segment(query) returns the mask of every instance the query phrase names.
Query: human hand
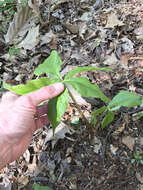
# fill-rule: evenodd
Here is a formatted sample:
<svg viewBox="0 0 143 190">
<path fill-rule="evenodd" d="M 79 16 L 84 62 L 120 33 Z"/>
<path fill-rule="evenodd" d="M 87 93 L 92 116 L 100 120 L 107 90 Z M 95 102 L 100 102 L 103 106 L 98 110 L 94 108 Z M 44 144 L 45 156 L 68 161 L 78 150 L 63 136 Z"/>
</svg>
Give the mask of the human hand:
<svg viewBox="0 0 143 190">
<path fill-rule="evenodd" d="M 0 105 L 0 150 L 1 148 L 0 155 L 0 167 L 1 169 L 4 165 L 13 161 L 23 154 L 27 148 L 31 140 L 33 133 L 39 128 L 49 123 L 49 121 L 47 115 L 47 105 L 44 105 L 37 107 L 37 105 L 44 101 L 45 101 L 54 97 L 61 93 L 64 89 L 64 88 L 63 84 L 59 83 L 48 86 L 44 87 L 41 88 L 41 89 L 31 93 L 21 96 L 11 92 L 7 92 L 7 93 L 3 95 Z"/>
</svg>

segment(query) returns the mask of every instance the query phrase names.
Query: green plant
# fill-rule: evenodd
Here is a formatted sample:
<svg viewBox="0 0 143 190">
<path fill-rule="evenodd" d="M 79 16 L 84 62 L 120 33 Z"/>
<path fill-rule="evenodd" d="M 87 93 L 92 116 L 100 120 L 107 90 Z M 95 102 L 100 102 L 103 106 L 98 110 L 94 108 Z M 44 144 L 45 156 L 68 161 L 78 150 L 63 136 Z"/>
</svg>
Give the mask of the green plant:
<svg viewBox="0 0 143 190">
<path fill-rule="evenodd" d="M 38 184 L 33 184 L 33 186 L 34 190 L 53 190 L 53 189 L 47 186 L 41 186 Z"/>
<path fill-rule="evenodd" d="M 7 89 L 17 93 L 17 94 L 22 95 L 36 90 L 39 89 L 44 86 L 48 86 L 49 85 L 57 82 L 61 82 L 65 85 L 65 89 L 63 93 L 56 97 L 52 99 L 48 102 L 48 110 L 50 110 L 48 114 L 48 117 L 51 122 L 54 131 L 61 121 L 61 117 L 65 112 L 67 108 L 68 102 L 68 97 L 70 96 L 75 104 L 76 107 L 80 113 L 88 128 L 90 132 L 92 131 L 92 127 L 91 125 L 84 115 L 80 107 L 73 96 L 68 86 L 69 85 L 70 85 L 79 93 L 83 96 L 86 97 L 90 97 L 99 98 L 103 101 L 107 103 L 110 101 L 109 98 L 104 95 L 100 89 L 97 84 L 91 84 L 87 78 L 85 77 L 77 77 L 73 76 L 75 75 L 82 72 L 96 70 L 105 71 L 109 71 L 111 70 L 107 68 L 89 67 L 77 67 L 67 73 L 63 80 L 60 71 L 62 62 L 56 51 L 52 51 L 50 56 L 41 64 L 35 69 L 34 73 L 37 77 L 43 74 L 48 73 L 50 77 L 43 77 L 39 79 L 32 80 L 30 81 L 25 85 L 10 86 L 10 85 L 3 82 L 3 87 Z"/>
<path fill-rule="evenodd" d="M 88 130 L 92 138 L 96 129 L 94 126 L 96 126 L 99 114 L 100 116 L 105 115 L 101 123 L 102 129 L 110 123 L 111 123 L 114 118 L 114 111 L 118 109 L 122 106 L 132 107 L 138 105 L 142 104 L 143 100 L 140 96 L 131 93 L 127 91 L 122 91 L 118 94 L 111 100 L 106 96 L 103 93 L 100 89 L 97 84 L 91 84 L 89 80 L 85 77 L 76 77 L 75 75 L 82 72 L 97 70 L 102 71 L 111 71 L 110 69 L 106 68 L 90 67 L 92 66 L 82 67 L 75 67 L 73 70 L 69 71 L 63 79 L 60 73 L 62 62 L 56 51 L 52 51 L 50 56 L 41 64 L 35 69 L 34 74 L 37 76 L 39 76 L 46 73 L 49 74 L 49 77 L 42 77 L 42 78 L 29 81 L 26 85 L 22 85 L 12 86 L 4 82 L 3 83 L 3 87 L 7 89 L 17 93 L 17 94 L 22 95 L 36 90 L 41 88 L 41 87 L 49 85 L 58 82 L 62 82 L 65 87 L 65 91 L 58 96 L 48 101 L 48 117 L 52 125 L 54 131 L 59 124 L 60 124 L 62 115 L 64 114 L 67 108 L 69 96 L 70 96 L 85 123 Z M 79 93 L 84 97 L 88 97 L 97 98 L 101 99 L 106 105 L 96 110 L 92 114 L 92 119 L 90 123 L 87 118 L 86 118 L 81 109 L 70 90 L 68 85 L 70 85 Z"/>
<path fill-rule="evenodd" d="M 137 106 L 143 104 L 143 98 L 140 96 L 136 94 L 126 91 L 120 91 L 109 103 L 107 106 L 104 106 L 92 112 L 92 123 L 95 125 L 97 122 L 98 115 L 101 119 L 104 115 L 104 117 L 101 123 L 101 127 L 103 128 L 105 127 L 113 121 L 114 117 L 114 111 L 118 110 L 119 108 L 123 106 L 126 107 L 132 107 Z"/>
<path fill-rule="evenodd" d="M 13 54 L 19 54 L 19 49 L 14 47 L 15 46 L 11 46 L 9 49 L 9 52 L 8 52 L 11 57 Z"/>
<path fill-rule="evenodd" d="M 134 164 L 134 163 L 138 165 L 139 163 L 143 165 L 143 156 L 138 152 L 137 152 L 133 155 L 133 159 L 131 159 L 131 163 Z"/>
</svg>

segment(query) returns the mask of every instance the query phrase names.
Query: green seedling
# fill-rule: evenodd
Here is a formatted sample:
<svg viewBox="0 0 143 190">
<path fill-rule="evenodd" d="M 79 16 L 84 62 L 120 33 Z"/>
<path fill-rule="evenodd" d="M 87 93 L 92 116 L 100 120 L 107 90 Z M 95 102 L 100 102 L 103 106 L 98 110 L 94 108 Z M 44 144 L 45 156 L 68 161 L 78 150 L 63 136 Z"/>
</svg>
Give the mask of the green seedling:
<svg viewBox="0 0 143 190">
<path fill-rule="evenodd" d="M 143 165 L 143 156 L 138 152 L 137 152 L 133 155 L 133 159 L 131 159 L 131 163 L 134 164 L 135 162 L 137 166 L 139 163 Z"/>
<path fill-rule="evenodd" d="M 140 96 L 136 94 L 126 91 L 120 91 L 109 103 L 107 106 L 104 106 L 98 109 L 93 111 L 92 114 L 92 122 L 95 126 L 97 122 L 97 117 L 98 119 L 100 115 L 100 118 L 104 117 L 101 123 L 101 127 L 103 128 L 110 124 L 113 121 L 114 117 L 114 112 L 122 107 L 129 107 L 127 108 L 138 106 L 143 104 L 143 98 Z"/>
<path fill-rule="evenodd" d="M 33 186 L 34 190 L 54 190 L 48 186 L 42 186 L 38 184 L 33 184 Z"/>
<path fill-rule="evenodd" d="M 3 87 L 16 93 L 20 95 L 23 95 L 37 90 L 44 86 L 47 86 L 58 82 L 62 82 L 65 87 L 65 91 L 58 96 L 48 101 L 48 117 L 52 125 L 53 131 L 54 132 L 56 128 L 60 123 L 61 119 L 67 108 L 69 100 L 69 96 L 70 96 L 85 123 L 88 130 L 90 134 L 92 139 L 96 131 L 94 127 L 96 125 L 98 116 L 104 114 L 104 117 L 101 123 L 102 129 L 106 126 L 111 123 L 114 118 L 114 111 L 118 109 L 122 106 L 133 107 L 131 106 L 141 105 L 142 99 L 141 97 L 135 94 L 131 93 L 127 91 L 122 91 L 118 94 L 111 100 L 102 92 L 97 84 L 93 84 L 85 77 L 76 77 L 75 75 L 82 72 L 93 71 L 112 71 L 108 68 L 101 68 L 89 66 L 83 67 L 76 67 L 72 70 L 68 72 L 63 79 L 60 72 L 62 63 L 61 59 L 56 51 L 52 51 L 50 56 L 41 64 L 35 69 L 34 74 L 39 77 L 40 75 L 47 74 L 50 76 L 48 77 L 42 77 L 42 78 L 29 81 L 24 85 L 20 85 L 12 86 L 4 82 L 3 83 Z M 75 98 L 69 88 L 70 84 L 81 96 L 101 99 L 105 105 L 92 113 L 92 117 L 91 122 L 86 118 L 77 102 L 76 102 Z"/>
<path fill-rule="evenodd" d="M 19 49 L 14 47 L 15 46 L 11 46 L 9 49 L 9 52 L 8 52 L 10 56 L 14 55 L 15 54 L 19 54 Z"/>
</svg>

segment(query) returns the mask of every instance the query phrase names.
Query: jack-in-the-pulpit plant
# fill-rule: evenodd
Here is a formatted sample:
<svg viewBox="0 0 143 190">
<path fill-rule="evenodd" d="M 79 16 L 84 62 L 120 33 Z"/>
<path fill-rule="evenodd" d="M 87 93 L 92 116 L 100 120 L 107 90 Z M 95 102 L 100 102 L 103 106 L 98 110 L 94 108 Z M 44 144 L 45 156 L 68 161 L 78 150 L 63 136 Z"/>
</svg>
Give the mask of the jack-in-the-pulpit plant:
<svg viewBox="0 0 143 190">
<path fill-rule="evenodd" d="M 54 83 L 61 82 L 65 85 L 65 91 L 58 96 L 48 101 L 48 117 L 52 125 L 53 131 L 54 131 L 61 121 L 61 119 L 67 108 L 69 100 L 69 96 L 71 97 L 76 107 L 80 113 L 88 129 L 91 136 L 93 136 L 93 127 L 96 126 L 98 116 L 103 114 L 104 117 L 101 123 L 101 127 L 103 128 L 113 121 L 114 117 L 114 111 L 118 109 L 122 106 L 132 107 L 143 104 L 143 98 L 138 95 L 131 93 L 127 91 L 121 91 L 111 100 L 106 96 L 103 93 L 100 89 L 97 84 L 93 84 L 85 77 L 76 77 L 75 75 L 82 72 L 91 71 L 112 71 L 108 68 L 101 68 L 89 66 L 83 67 L 76 67 L 72 70 L 68 72 L 63 79 L 60 73 L 62 63 L 61 59 L 55 49 L 48 58 L 41 64 L 35 69 L 34 74 L 38 77 L 43 74 L 48 74 L 49 77 L 44 77 L 29 81 L 24 85 L 20 85 L 12 86 L 4 82 L 3 83 L 3 87 L 16 93 L 20 95 L 23 95 L 30 92 L 35 91 L 41 88 L 41 87 L 50 85 Z M 106 105 L 92 112 L 91 118 L 91 122 L 89 122 L 83 113 L 80 107 L 76 101 L 73 95 L 67 85 L 71 85 L 81 96 L 86 97 L 98 98 L 102 100 Z"/>
</svg>

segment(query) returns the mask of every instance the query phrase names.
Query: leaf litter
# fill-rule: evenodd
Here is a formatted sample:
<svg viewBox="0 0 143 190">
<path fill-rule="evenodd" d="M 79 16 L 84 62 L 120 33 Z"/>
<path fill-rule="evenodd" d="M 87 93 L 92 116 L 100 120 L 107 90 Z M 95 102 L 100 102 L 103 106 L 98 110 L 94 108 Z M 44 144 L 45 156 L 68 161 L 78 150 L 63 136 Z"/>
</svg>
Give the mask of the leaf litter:
<svg viewBox="0 0 143 190">
<path fill-rule="evenodd" d="M 0 80 L 4 80 L 12 84 L 22 84 L 31 79 L 35 79 L 33 72 L 36 66 L 43 62 L 49 55 L 52 49 L 56 49 L 59 53 L 64 63 L 62 66 L 63 74 L 76 66 L 108 66 L 115 71 L 112 73 L 93 72 L 80 74 L 83 77 L 88 77 L 90 81 L 99 85 L 107 96 L 111 98 L 121 90 L 126 90 L 130 89 L 134 92 L 139 92 L 143 96 L 142 87 L 143 89 L 142 50 L 142 0 L 120 1 L 84 0 L 80 1 L 55 0 L 51 1 L 35 1 L 29 2 L 26 6 L 16 10 L 15 16 L 7 23 L 3 20 L 3 12 L 0 12 L 0 22 L 4 30 L 0 30 Z M 68 128 L 64 133 L 60 131 L 61 136 L 54 141 L 51 135 L 50 140 L 46 140 L 50 134 L 45 125 L 44 129 L 36 132 L 29 147 L 25 163 L 24 155 L 15 162 L 10 164 L 1 171 L 3 178 L 7 177 L 7 185 L 9 189 L 32 189 L 32 184 L 35 182 L 53 189 L 94 189 L 101 190 L 107 189 L 137 190 L 142 188 L 141 183 L 142 165 L 130 164 L 134 153 L 138 150 L 142 154 L 142 144 L 141 140 L 143 136 L 142 124 L 142 120 L 137 120 L 133 121 L 131 113 L 136 114 L 141 108 L 128 109 L 122 108 L 115 115 L 115 121 L 108 127 L 103 130 L 99 127 L 93 146 L 89 144 L 87 131 L 84 123 L 79 122 L 79 126 L 68 122 L 76 117 L 80 120 L 80 116 L 74 108 L 73 102 L 71 102 L 64 117 L 68 126 L 75 131 L 70 133 Z M 91 110 L 101 108 L 102 102 L 96 99 L 85 99 L 77 94 L 77 100 L 88 118 Z M 8 48 L 13 45 L 19 48 L 20 52 L 19 54 L 8 55 Z M 128 112 L 128 119 L 123 118 Z M 7 16 L 9 12 L 4 12 Z"/>
</svg>

